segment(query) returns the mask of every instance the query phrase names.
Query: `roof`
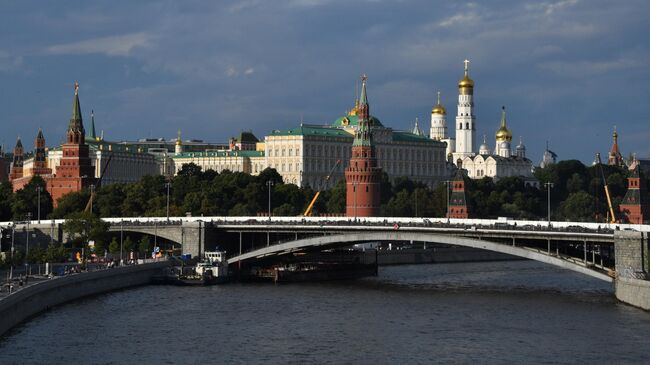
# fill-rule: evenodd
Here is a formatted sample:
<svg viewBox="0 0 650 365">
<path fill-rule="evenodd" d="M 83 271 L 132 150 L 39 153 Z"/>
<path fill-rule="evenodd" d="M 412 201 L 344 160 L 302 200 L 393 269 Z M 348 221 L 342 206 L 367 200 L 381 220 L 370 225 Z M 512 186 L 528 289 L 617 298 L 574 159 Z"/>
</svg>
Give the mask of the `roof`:
<svg viewBox="0 0 650 365">
<path fill-rule="evenodd" d="M 359 119 L 357 115 L 349 115 L 347 116 L 343 116 L 336 119 L 332 125 L 332 126 L 337 127 L 344 127 L 359 126 Z M 371 115 L 370 117 L 369 124 L 372 127 L 384 127 L 379 119 Z"/>
<path fill-rule="evenodd" d="M 275 130 L 271 132 L 270 136 L 289 136 L 294 135 L 313 136 L 336 137 L 346 138 L 352 140 L 353 136 L 349 133 L 341 129 L 328 126 L 301 125 L 301 126 L 283 131 Z"/>
<path fill-rule="evenodd" d="M 185 152 L 178 154 L 174 155 L 172 158 L 176 159 L 181 158 L 187 158 L 210 157 L 264 157 L 264 151 L 241 151 L 214 151 L 192 152 Z"/>
<path fill-rule="evenodd" d="M 236 140 L 241 143 L 255 143 L 259 142 L 259 140 L 253 133 L 249 131 L 244 131 L 246 132 L 241 132 L 239 136 Z"/>
<path fill-rule="evenodd" d="M 443 143 L 431 139 L 425 135 L 417 135 L 410 132 L 402 131 L 393 131 L 392 135 L 393 137 L 393 141 L 414 142 L 418 142 L 423 143 L 421 142 L 436 143 Z"/>
</svg>

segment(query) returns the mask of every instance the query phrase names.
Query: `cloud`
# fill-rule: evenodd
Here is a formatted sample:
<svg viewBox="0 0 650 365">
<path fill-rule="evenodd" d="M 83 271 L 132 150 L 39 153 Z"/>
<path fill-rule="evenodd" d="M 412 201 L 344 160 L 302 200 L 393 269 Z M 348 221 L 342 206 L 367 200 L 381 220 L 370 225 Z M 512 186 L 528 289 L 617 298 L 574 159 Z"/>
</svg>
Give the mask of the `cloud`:
<svg viewBox="0 0 650 365">
<path fill-rule="evenodd" d="M 97 38 L 63 44 L 54 45 L 47 47 L 46 52 L 50 54 L 104 54 L 110 56 L 128 56 L 134 48 L 139 47 L 147 46 L 152 38 L 143 32 L 129 34 Z"/>
<path fill-rule="evenodd" d="M 18 68 L 22 65 L 23 61 L 22 56 L 12 55 L 4 51 L 0 50 L 0 72 L 5 72 L 12 71 Z"/>
</svg>

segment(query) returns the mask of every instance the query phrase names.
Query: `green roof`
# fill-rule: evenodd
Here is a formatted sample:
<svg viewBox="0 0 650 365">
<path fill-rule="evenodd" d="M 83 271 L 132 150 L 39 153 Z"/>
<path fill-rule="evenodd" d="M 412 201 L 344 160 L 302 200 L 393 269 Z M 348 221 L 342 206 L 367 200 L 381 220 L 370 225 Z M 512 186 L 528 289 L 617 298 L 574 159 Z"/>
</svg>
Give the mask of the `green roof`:
<svg viewBox="0 0 650 365">
<path fill-rule="evenodd" d="M 313 136 L 336 137 L 341 137 L 346 138 L 353 139 L 353 136 L 349 133 L 341 129 L 328 126 L 309 126 L 301 125 L 301 126 L 287 130 L 282 131 L 278 130 L 275 130 L 271 132 L 270 136 L 288 136 L 292 135 Z"/>
<path fill-rule="evenodd" d="M 410 132 L 402 131 L 393 131 L 393 141 L 414 142 L 422 142 L 437 143 L 441 143 L 431 139 L 425 135 L 417 135 Z"/>
<path fill-rule="evenodd" d="M 185 152 L 178 154 L 174 155 L 173 158 L 182 158 L 205 157 L 264 157 L 264 151 L 204 151 L 202 152 Z"/>
<path fill-rule="evenodd" d="M 348 116 L 338 117 L 333 124 L 334 127 L 339 127 L 358 126 L 358 116 L 354 115 L 350 115 L 352 116 Z M 369 125 L 372 127 L 384 127 L 380 120 L 374 116 L 370 116 Z"/>
</svg>

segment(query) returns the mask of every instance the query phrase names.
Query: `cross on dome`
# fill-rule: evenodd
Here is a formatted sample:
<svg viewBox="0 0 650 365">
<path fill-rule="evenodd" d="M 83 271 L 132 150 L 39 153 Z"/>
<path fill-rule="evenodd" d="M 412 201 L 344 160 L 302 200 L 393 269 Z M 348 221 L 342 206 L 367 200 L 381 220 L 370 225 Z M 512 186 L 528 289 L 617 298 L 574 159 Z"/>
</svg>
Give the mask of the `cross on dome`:
<svg viewBox="0 0 650 365">
<path fill-rule="evenodd" d="M 74 87 L 75 95 L 78 95 L 79 83 L 76 81 L 75 80 Z"/>
</svg>

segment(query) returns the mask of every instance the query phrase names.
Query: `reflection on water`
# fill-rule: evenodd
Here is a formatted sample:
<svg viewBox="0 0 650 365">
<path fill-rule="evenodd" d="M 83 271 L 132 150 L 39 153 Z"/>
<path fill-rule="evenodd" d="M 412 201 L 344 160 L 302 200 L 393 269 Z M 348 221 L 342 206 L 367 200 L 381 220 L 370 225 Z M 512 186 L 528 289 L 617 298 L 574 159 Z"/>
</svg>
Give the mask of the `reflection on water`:
<svg viewBox="0 0 650 365">
<path fill-rule="evenodd" d="M 355 281 L 277 285 L 269 284 L 237 284 L 197 288 L 150 286 L 93 297 L 54 309 L 14 330 L 0 342 L 0 363 L 89 363 L 110 364 L 133 363 L 371 363 L 375 364 L 448 362 L 459 363 L 569 363 L 582 362 L 648 363 L 647 335 L 650 331 L 650 314 L 616 302 L 610 284 L 571 272 L 528 261 L 383 267 L 378 277 Z"/>
</svg>

